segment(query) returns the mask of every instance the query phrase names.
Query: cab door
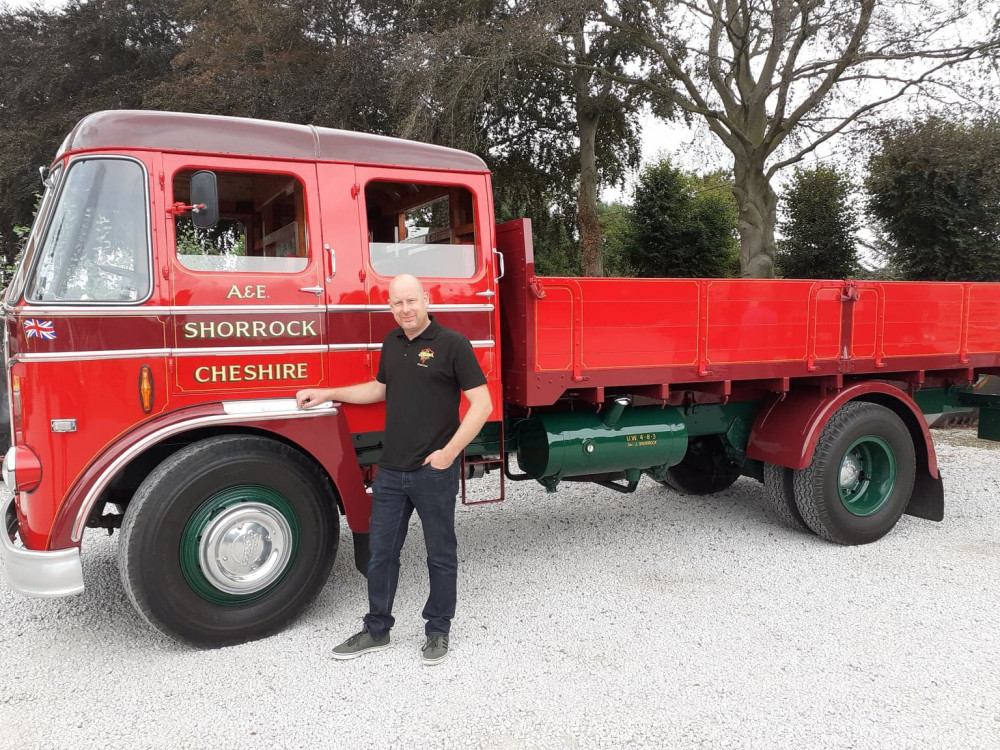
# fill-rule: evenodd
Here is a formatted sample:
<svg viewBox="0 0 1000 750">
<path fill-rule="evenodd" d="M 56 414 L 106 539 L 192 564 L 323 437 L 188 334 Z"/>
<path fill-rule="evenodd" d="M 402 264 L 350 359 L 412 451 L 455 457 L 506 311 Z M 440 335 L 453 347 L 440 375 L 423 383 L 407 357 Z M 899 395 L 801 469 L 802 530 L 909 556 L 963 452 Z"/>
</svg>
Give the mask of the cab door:
<svg viewBox="0 0 1000 750">
<path fill-rule="evenodd" d="M 367 246 L 363 241 L 363 229 L 359 220 L 355 165 L 333 162 L 319 162 L 317 171 L 322 219 L 324 277 L 327 308 L 327 329 L 329 386 L 351 385 L 371 379 L 370 323 L 365 278 L 364 256 Z M 352 430 L 379 429 L 380 412 L 378 408 L 350 407 Z"/>
<path fill-rule="evenodd" d="M 207 396 L 290 396 L 299 388 L 321 385 L 325 374 L 326 329 L 322 241 L 318 227 L 319 207 L 315 165 L 306 163 L 221 158 L 197 155 L 165 155 L 163 161 L 167 212 L 165 274 L 169 279 L 171 316 L 175 357 L 175 392 L 201 399 Z M 213 230 L 198 230 L 191 223 L 190 176 L 203 169 L 216 174 L 221 219 Z"/>
<path fill-rule="evenodd" d="M 494 304 L 496 289 L 492 246 L 489 187 L 486 175 L 411 169 L 357 167 L 356 173 L 359 208 L 364 235 L 363 271 L 370 321 L 370 347 L 378 351 L 386 334 L 396 326 L 388 304 L 388 286 L 394 275 L 410 273 L 420 278 L 430 298 L 430 312 L 437 322 L 468 337 L 488 378 L 497 377 Z M 372 376 L 377 372 L 378 357 L 372 357 Z"/>
</svg>

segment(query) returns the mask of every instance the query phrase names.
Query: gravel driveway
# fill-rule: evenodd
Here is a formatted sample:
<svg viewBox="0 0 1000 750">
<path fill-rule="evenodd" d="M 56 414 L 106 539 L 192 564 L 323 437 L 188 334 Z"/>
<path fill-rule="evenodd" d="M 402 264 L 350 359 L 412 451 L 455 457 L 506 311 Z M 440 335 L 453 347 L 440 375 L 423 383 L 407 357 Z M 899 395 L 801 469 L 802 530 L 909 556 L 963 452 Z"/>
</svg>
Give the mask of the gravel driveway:
<svg viewBox="0 0 1000 750">
<path fill-rule="evenodd" d="M 86 592 L 76 597 L 51 601 L 23 599 L 0 585 L 0 748 L 418 748 L 949 748 L 1000 748 L 1000 470 L 1000 448 L 965 428 L 935 432 L 946 489 L 946 519 L 938 524 L 905 516 L 889 537 L 865 547 L 840 547 L 782 527 L 763 510 L 760 485 L 743 478 L 727 492 L 707 498 L 687 498 L 645 480 L 633 496 L 567 482 L 554 496 L 532 483 L 509 484 L 506 503 L 459 510 L 460 563 L 459 606 L 448 660 L 430 669 L 419 661 L 426 576 L 419 530 L 405 548 L 392 648 L 346 663 L 326 656 L 335 643 L 358 629 L 365 606 L 364 581 L 353 569 L 350 536 L 345 528 L 333 576 L 317 602 L 290 629 L 267 640 L 215 651 L 195 651 L 160 636 L 141 621 L 122 593 L 115 562 L 117 538 L 90 530 L 84 544 Z"/>
</svg>

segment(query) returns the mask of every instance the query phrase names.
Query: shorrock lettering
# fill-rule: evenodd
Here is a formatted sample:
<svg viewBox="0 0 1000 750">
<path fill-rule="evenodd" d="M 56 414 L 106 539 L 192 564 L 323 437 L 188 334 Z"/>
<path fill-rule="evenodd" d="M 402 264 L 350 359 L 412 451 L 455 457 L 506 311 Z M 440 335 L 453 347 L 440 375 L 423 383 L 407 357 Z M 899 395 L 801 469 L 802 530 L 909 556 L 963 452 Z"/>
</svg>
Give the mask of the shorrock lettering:
<svg viewBox="0 0 1000 750">
<path fill-rule="evenodd" d="M 315 320 L 275 321 L 220 321 L 188 322 L 183 325 L 184 339 L 259 339 L 289 337 L 296 338 L 316 336 Z"/>
</svg>

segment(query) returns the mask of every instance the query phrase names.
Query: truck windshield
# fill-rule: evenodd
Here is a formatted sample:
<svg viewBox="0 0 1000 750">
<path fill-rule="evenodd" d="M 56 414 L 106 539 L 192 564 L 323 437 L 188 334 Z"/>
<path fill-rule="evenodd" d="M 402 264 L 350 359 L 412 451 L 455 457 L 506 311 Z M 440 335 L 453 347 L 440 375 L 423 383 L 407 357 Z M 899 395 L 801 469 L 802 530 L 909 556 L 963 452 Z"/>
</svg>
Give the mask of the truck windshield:
<svg viewBox="0 0 1000 750">
<path fill-rule="evenodd" d="M 146 178 L 143 167 L 133 160 L 121 158 L 87 158 L 72 162 L 52 211 L 52 216 L 28 282 L 27 299 L 34 302 L 136 302 L 146 298 L 150 292 L 149 251 Z"/>
</svg>

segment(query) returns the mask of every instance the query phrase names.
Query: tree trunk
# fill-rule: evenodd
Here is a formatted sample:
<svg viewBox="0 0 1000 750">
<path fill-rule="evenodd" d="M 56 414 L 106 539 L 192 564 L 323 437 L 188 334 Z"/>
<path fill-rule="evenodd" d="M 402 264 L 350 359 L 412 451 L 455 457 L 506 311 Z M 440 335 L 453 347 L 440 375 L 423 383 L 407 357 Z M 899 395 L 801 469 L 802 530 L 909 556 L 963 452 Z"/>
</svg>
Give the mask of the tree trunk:
<svg viewBox="0 0 1000 750">
<path fill-rule="evenodd" d="M 601 115 L 600 107 L 595 106 L 592 88 L 592 72 L 580 67 L 573 69 L 573 83 L 580 154 L 580 179 L 578 193 L 578 215 L 577 219 L 581 246 L 581 270 L 583 276 L 603 276 L 602 241 L 597 209 L 598 176 L 596 160 L 596 137 Z M 570 26 L 573 30 L 571 57 L 577 62 L 590 63 L 586 33 L 586 12 L 578 12 L 570 20 Z"/>
<path fill-rule="evenodd" d="M 740 259 L 741 275 L 746 278 L 774 278 L 774 258 L 775 250 L 774 233 L 776 222 L 777 197 L 765 174 L 763 164 L 737 153 L 735 161 L 733 192 L 737 200 L 739 211 L 738 229 L 740 236 Z"/>
<path fill-rule="evenodd" d="M 603 276 L 602 240 L 597 208 L 598 192 L 598 180 L 595 147 L 596 136 L 600 115 L 586 113 L 578 104 L 577 117 L 580 145 L 580 180 L 578 196 L 578 227 L 580 232 L 582 271 L 583 276 Z"/>
</svg>

